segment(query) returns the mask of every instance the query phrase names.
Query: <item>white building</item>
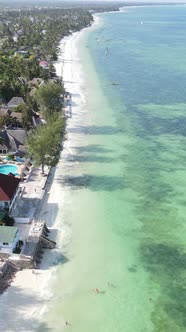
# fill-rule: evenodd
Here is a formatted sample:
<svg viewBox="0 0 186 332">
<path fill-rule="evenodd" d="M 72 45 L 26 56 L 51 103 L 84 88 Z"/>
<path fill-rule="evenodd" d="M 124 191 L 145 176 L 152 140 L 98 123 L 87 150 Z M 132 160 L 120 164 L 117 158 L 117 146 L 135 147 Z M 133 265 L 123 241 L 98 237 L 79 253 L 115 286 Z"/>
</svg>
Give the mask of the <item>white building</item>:
<svg viewBox="0 0 186 332">
<path fill-rule="evenodd" d="M 17 227 L 11 226 L 0 226 L 0 254 L 7 254 L 11 255 L 13 251 L 16 247 L 17 243 L 19 240 L 19 230 Z"/>
</svg>

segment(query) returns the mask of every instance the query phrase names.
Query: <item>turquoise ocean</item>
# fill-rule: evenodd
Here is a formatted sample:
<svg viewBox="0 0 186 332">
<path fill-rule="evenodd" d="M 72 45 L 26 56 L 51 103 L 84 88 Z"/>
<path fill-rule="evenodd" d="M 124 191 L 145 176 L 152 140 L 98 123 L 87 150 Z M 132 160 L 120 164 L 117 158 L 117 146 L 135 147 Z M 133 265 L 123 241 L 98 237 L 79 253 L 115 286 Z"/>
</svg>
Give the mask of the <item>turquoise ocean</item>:
<svg viewBox="0 0 186 332">
<path fill-rule="evenodd" d="M 118 13 L 109 13 L 99 14 L 100 24 L 84 32 L 79 48 L 86 84 L 85 88 L 87 113 L 75 127 L 68 129 L 77 136 L 72 147 L 73 154 L 68 161 L 68 166 L 59 178 L 64 194 L 64 200 L 58 208 L 62 219 L 61 226 L 69 229 L 69 241 L 61 248 L 62 254 L 51 287 L 54 295 L 49 303 L 49 311 L 47 315 L 47 331 L 60 331 L 65 330 L 75 332 L 181 332 L 186 331 L 186 6 L 166 6 L 132 7 Z M 97 287 L 100 291 L 99 295 L 94 291 Z M 71 324 L 65 326 L 65 320 Z"/>
</svg>

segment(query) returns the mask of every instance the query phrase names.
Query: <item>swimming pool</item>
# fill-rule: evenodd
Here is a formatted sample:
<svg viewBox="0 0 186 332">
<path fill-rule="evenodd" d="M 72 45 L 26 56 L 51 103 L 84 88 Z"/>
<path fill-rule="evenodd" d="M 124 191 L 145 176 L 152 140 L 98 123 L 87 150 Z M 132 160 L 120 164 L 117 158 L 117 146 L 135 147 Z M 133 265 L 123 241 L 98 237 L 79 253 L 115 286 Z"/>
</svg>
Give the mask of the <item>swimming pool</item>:
<svg viewBox="0 0 186 332">
<path fill-rule="evenodd" d="M 2 174 L 9 175 L 7 174 L 11 173 L 15 175 L 17 175 L 17 173 L 18 167 L 16 165 L 12 165 L 9 164 L 5 165 L 1 165 L 0 168 L 0 173 Z"/>
</svg>

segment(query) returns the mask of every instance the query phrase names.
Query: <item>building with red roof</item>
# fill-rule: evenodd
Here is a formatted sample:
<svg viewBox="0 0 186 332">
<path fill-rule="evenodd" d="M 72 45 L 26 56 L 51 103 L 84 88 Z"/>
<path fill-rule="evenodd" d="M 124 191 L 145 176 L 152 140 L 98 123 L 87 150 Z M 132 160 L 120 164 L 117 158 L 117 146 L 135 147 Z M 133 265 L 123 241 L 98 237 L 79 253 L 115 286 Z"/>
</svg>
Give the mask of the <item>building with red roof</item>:
<svg viewBox="0 0 186 332">
<path fill-rule="evenodd" d="M 7 175 L 1 174 L 0 172 L 0 209 L 9 208 L 10 210 L 15 200 L 16 196 L 18 192 L 19 185 L 20 179 Z"/>
</svg>

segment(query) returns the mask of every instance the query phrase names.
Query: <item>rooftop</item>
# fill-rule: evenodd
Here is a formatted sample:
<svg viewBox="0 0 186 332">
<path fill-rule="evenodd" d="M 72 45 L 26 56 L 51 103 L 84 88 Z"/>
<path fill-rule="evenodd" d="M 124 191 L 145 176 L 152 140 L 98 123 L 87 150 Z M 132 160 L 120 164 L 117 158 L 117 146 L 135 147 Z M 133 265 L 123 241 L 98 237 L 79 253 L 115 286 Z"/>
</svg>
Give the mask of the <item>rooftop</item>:
<svg viewBox="0 0 186 332">
<path fill-rule="evenodd" d="M 0 173 L 0 201 L 10 201 L 12 198 L 19 184 L 20 180 L 20 179 L 6 175 Z"/>
<path fill-rule="evenodd" d="M 8 106 L 10 107 L 14 107 L 18 106 L 25 103 L 24 102 L 24 101 L 22 97 L 14 97 L 9 101 Z"/>
<path fill-rule="evenodd" d="M 21 122 L 22 120 L 22 113 L 16 112 L 11 112 L 11 117 L 16 119 Z"/>
<path fill-rule="evenodd" d="M 13 242 L 15 237 L 18 230 L 18 228 L 13 226 L 0 226 L 0 243 L 11 243 Z"/>
<path fill-rule="evenodd" d="M 11 112 L 11 110 L 5 107 L 1 107 L 3 108 L 0 108 L 0 116 L 10 116 Z"/>
<path fill-rule="evenodd" d="M 25 141 L 27 137 L 27 134 L 25 130 L 21 128 L 7 128 L 0 133 L 0 138 L 1 136 L 4 140 L 5 141 L 1 144 L 0 145 L 0 149 L 3 150 L 7 148 L 9 150 L 13 152 L 17 152 L 20 148 L 20 146 L 24 145 Z"/>
</svg>

